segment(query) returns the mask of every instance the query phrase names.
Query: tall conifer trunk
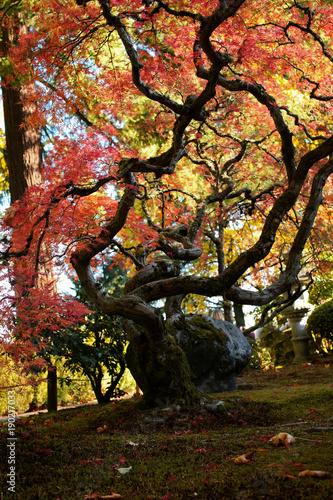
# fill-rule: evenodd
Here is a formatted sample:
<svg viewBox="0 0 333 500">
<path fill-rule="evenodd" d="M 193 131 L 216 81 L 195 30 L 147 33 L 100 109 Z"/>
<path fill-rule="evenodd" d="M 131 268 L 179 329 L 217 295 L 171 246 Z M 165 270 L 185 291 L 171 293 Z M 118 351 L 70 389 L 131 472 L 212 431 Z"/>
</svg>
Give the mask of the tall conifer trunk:
<svg viewBox="0 0 333 500">
<path fill-rule="evenodd" d="M 20 199 L 29 187 L 42 184 L 41 165 L 41 138 L 40 129 L 26 124 L 29 117 L 34 112 L 32 104 L 27 104 L 25 101 L 27 95 L 32 88 L 33 83 L 17 88 L 2 84 L 3 103 L 5 124 L 7 160 L 9 174 L 9 180 L 11 199 L 12 203 Z"/>
<path fill-rule="evenodd" d="M 41 138 L 41 131 L 39 126 L 34 126 L 30 120 L 33 115 L 36 111 L 37 104 L 28 97 L 34 94 L 34 82 L 25 83 L 17 79 L 12 81 L 10 76 L 6 75 L 2 75 L 1 83 L 3 103 L 6 140 L 7 160 L 9 175 L 9 180 L 11 199 L 12 203 L 21 198 L 28 188 L 42 183 L 41 166 L 42 155 Z M 5 58 L 9 55 L 10 46 L 16 43 L 20 36 L 24 34 L 27 30 L 26 26 L 20 22 L 19 16 L 16 16 L 16 28 L 10 28 L 2 27 L 2 53 Z"/>
</svg>

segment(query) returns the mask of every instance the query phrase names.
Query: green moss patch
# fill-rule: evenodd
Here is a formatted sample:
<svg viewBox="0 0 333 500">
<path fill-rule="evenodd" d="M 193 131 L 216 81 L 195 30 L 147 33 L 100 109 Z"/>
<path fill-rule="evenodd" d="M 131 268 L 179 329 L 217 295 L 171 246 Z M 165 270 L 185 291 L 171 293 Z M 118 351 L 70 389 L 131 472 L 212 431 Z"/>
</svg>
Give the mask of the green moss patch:
<svg viewBox="0 0 333 500">
<path fill-rule="evenodd" d="M 203 340 L 208 341 L 211 347 L 214 341 L 221 343 L 228 341 L 228 336 L 222 331 L 214 327 L 214 325 L 209 322 L 205 316 L 195 315 L 197 316 L 190 317 L 188 320 L 189 325 L 194 327 L 194 329 L 191 333 L 191 340 L 194 345 L 197 341 L 201 342 Z"/>
</svg>

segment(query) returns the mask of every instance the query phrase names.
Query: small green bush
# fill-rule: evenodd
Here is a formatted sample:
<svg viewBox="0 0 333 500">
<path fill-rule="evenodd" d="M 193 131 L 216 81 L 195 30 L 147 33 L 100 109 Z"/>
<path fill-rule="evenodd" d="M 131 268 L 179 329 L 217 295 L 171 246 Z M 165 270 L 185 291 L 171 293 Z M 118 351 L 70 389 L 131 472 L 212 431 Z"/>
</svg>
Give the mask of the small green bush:
<svg viewBox="0 0 333 500">
<path fill-rule="evenodd" d="M 271 365 L 271 357 L 268 351 L 265 347 L 261 346 L 257 341 L 250 339 L 252 338 L 247 338 L 250 344 L 252 351 L 252 355 L 248 367 L 254 369 L 261 369 Z"/>
<path fill-rule="evenodd" d="M 287 365 L 292 363 L 294 356 L 293 345 L 291 339 L 292 333 L 291 329 L 280 330 L 274 327 L 266 327 L 260 336 L 260 343 L 262 347 L 266 348 L 270 355 L 272 363 L 275 367 Z"/>
<path fill-rule="evenodd" d="M 311 314 L 308 318 L 307 325 L 307 330 L 308 334 L 312 336 L 319 352 L 323 354 L 333 350 L 333 299 L 316 308 Z"/>
</svg>

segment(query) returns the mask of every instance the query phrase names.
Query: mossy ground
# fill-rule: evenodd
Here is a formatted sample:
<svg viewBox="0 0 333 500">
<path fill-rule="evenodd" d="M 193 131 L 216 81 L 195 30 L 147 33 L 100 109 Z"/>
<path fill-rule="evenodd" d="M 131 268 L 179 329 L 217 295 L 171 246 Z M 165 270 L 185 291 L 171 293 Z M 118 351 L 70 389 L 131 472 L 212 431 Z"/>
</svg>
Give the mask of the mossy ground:
<svg viewBox="0 0 333 500">
<path fill-rule="evenodd" d="M 35 416 L 29 423 L 23 419 L 16 427 L 16 496 L 7 491 L 7 423 L 1 425 L 0 432 L 1 493 L 3 499 L 16 498 L 20 500 L 51 499 L 69 500 L 73 499 L 108 498 L 115 492 L 125 499 L 264 499 L 268 498 L 319 499 L 332 499 L 333 482 L 333 363 L 308 365 L 265 371 L 247 369 L 238 377 L 239 391 L 214 395 L 211 402 L 222 399 L 225 403 L 214 409 L 208 406 L 189 410 L 177 408 L 141 410 L 136 400 L 125 400 L 104 406 L 88 406 Z M 297 440 L 289 448 L 272 446 L 268 439 L 280 432 L 289 432 Z M 307 469 L 325 471 L 331 475 L 325 479 L 298 477 L 299 472 Z M 247 465 L 235 465 L 233 458 L 255 450 L 254 460 Z M 122 475 L 117 469 L 133 467 L 127 474 Z M 105 426 L 105 430 L 99 433 L 97 429 Z"/>
</svg>

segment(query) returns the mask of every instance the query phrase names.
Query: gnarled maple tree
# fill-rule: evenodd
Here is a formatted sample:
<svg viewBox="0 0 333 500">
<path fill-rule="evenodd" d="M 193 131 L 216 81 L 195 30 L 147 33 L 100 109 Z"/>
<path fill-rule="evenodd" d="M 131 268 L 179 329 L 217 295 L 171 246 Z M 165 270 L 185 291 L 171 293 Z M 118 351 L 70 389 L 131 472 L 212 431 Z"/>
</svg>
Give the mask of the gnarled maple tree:
<svg viewBox="0 0 333 500">
<path fill-rule="evenodd" d="M 130 340 L 131 362 L 147 399 L 164 398 L 196 398 L 187 361 L 176 340 L 177 321 L 182 317 L 181 303 L 187 295 L 221 296 L 238 304 L 266 305 L 273 310 L 281 306 L 280 296 L 290 290 L 313 248 L 318 248 L 332 193 L 333 152 L 332 119 L 332 5 L 326 1 L 277 1 L 225 0 L 221 1 L 101 0 L 92 1 L 34 0 L 30 5 L 32 30 L 21 36 L 20 45 L 11 52 L 12 64 L 24 74 L 26 59 L 32 64 L 38 108 L 31 120 L 40 125 L 49 121 L 55 129 L 43 169 L 45 186 L 33 190 L 10 212 L 11 242 L 3 257 L 23 262 L 28 273 L 40 259 L 41 244 L 52 250 L 56 265 L 74 269 L 87 294 L 106 314 L 122 316 Z M 114 298 L 105 292 L 98 281 L 98 264 L 106 254 L 131 269 L 122 297 Z M 48 326 L 62 316 L 53 298 L 52 314 L 47 310 Z M 43 329 L 43 306 L 40 296 L 35 314 Z M 287 300 L 289 304 L 299 295 L 298 291 Z M 261 285 L 257 290 L 245 285 Z"/>
</svg>

